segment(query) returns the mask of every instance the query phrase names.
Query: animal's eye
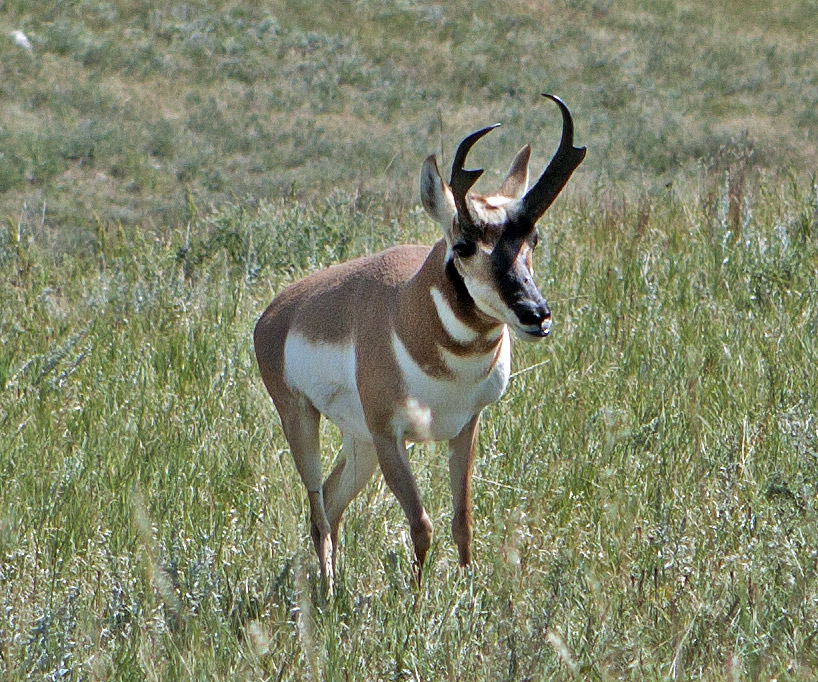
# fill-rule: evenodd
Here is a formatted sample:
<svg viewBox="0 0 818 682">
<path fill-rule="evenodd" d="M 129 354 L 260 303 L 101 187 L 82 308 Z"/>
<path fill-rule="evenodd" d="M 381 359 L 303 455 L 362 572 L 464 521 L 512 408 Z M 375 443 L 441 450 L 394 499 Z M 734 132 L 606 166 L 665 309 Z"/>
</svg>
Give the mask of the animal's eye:
<svg viewBox="0 0 818 682">
<path fill-rule="evenodd" d="M 464 240 L 455 243 L 452 248 L 456 255 L 462 258 L 469 258 L 475 254 L 477 247 L 475 242 L 470 240 Z"/>
</svg>

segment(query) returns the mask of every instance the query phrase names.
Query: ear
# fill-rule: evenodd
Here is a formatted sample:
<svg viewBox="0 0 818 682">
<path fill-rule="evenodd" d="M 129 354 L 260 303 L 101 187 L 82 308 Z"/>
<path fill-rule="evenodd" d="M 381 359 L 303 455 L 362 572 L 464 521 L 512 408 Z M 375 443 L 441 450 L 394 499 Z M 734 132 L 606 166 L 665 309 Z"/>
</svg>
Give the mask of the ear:
<svg viewBox="0 0 818 682">
<path fill-rule="evenodd" d="M 448 186 L 443 180 L 438 169 L 435 156 L 431 154 L 423 163 L 420 180 L 420 194 L 422 203 L 428 214 L 443 226 L 444 230 L 448 232 L 451 228 L 452 220 L 456 213 L 456 209 L 453 196 Z"/>
<path fill-rule="evenodd" d="M 530 145 L 526 144 L 518 153 L 513 161 L 506 177 L 499 190 L 498 194 L 511 199 L 518 199 L 525 195 L 528 187 L 529 177 L 528 167 L 531 151 Z"/>
</svg>

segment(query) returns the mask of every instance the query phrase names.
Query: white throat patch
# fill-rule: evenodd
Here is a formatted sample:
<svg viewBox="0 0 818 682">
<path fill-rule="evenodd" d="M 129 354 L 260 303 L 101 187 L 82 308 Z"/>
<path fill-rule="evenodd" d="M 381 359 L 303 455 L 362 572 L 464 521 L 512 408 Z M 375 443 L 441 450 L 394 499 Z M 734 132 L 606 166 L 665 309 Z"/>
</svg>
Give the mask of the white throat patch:
<svg viewBox="0 0 818 682">
<path fill-rule="evenodd" d="M 430 294 L 434 303 L 438 316 L 444 328 L 448 334 L 453 340 L 462 345 L 467 345 L 477 340 L 479 336 L 477 332 L 457 318 L 455 313 L 441 292 L 433 286 L 430 290 Z"/>
</svg>

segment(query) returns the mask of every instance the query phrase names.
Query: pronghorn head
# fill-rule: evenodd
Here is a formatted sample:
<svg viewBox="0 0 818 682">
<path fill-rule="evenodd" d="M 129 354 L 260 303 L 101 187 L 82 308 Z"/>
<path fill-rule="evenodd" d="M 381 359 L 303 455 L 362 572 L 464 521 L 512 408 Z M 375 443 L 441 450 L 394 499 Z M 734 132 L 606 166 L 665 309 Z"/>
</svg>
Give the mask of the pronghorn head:
<svg viewBox="0 0 818 682">
<path fill-rule="evenodd" d="M 469 135 L 459 145 L 453 162 L 451 178 L 448 184 L 441 177 L 434 154 L 424 161 L 421 176 L 421 199 L 426 211 L 441 224 L 448 247 L 447 267 L 453 276 L 459 278 L 476 306 L 483 314 L 512 327 L 522 339 L 536 340 L 549 335 L 551 315 L 547 303 L 533 281 L 532 253 L 538 242 L 536 223 L 560 192 L 573 172 L 585 157 L 586 147 L 573 147 L 573 122 L 567 106 L 558 97 L 544 94 L 559 106 L 563 120 L 563 131 L 559 148 L 540 178 L 529 191 L 528 165 L 531 149 L 527 144 L 517 155 L 497 193 L 484 196 L 469 192 L 484 170 L 468 170 L 464 168 L 465 157 L 475 143 L 499 124 L 484 128 Z"/>
</svg>

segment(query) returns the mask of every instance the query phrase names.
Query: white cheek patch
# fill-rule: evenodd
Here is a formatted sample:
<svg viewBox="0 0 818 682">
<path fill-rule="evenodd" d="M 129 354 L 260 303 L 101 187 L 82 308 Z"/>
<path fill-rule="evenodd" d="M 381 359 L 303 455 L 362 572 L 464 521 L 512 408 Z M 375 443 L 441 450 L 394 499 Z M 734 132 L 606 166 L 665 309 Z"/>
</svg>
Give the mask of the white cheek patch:
<svg viewBox="0 0 818 682">
<path fill-rule="evenodd" d="M 529 246 L 525 246 L 521 251 L 520 258 L 522 258 L 522 261 L 530 276 L 533 277 L 534 273 L 533 256 L 533 248 Z M 530 262 L 530 268 L 528 263 Z"/>
<path fill-rule="evenodd" d="M 455 261 L 455 266 L 476 306 L 483 313 L 501 323 L 507 323 L 515 318 L 499 297 L 495 287 L 481 279 L 472 277 L 463 265 Z M 477 247 L 487 255 L 491 255 L 491 249 L 481 244 Z"/>
<path fill-rule="evenodd" d="M 465 284 L 477 307 L 485 314 L 497 320 L 498 322 L 512 325 L 516 323 L 516 316 L 501 299 L 496 288 L 480 280 L 464 277 Z"/>
<path fill-rule="evenodd" d="M 488 280 L 469 276 L 467 272 L 461 272 L 464 282 L 476 305 L 481 311 L 499 321 L 516 328 L 521 326 L 517 316 L 501 297 L 493 280 Z M 525 273 L 526 277 L 533 278 L 533 264 L 530 269 L 527 264 L 531 258 L 531 247 L 525 243 L 517 255 L 515 261 L 518 273 Z"/>
</svg>

